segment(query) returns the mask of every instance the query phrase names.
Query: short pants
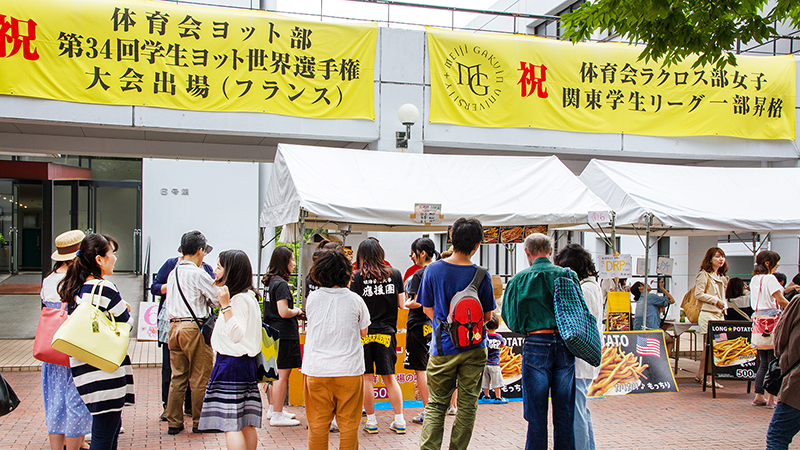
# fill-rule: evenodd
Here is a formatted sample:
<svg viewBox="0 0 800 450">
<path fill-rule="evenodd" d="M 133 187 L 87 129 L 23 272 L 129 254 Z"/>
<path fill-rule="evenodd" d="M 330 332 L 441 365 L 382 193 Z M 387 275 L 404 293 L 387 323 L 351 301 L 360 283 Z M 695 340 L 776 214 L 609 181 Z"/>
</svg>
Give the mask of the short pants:
<svg viewBox="0 0 800 450">
<path fill-rule="evenodd" d="M 429 345 L 432 335 L 432 326 L 425 324 L 407 330 L 406 339 L 406 347 L 404 363 L 404 368 L 409 370 L 422 371 L 426 370 L 429 357 Z"/>
<path fill-rule="evenodd" d="M 396 348 L 397 346 L 395 334 L 368 334 L 362 341 L 364 350 L 365 364 L 365 374 L 390 375 L 395 374 L 395 365 L 397 361 L 397 355 Z"/>
<path fill-rule="evenodd" d="M 490 389 L 501 388 L 505 386 L 504 381 L 502 375 L 502 371 L 500 365 L 486 365 L 484 371 L 482 383 L 482 389 Z"/>
</svg>

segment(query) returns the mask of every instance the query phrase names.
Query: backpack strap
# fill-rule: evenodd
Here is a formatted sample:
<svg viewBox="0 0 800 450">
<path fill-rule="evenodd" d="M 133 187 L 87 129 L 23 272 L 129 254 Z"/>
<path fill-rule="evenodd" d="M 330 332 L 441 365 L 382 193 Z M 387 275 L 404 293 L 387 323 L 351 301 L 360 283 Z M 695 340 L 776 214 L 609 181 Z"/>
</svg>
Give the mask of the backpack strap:
<svg viewBox="0 0 800 450">
<path fill-rule="evenodd" d="M 488 272 L 486 268 L 477 265 L 477 269 L 472 281 L 471 281 L 470 285 L 474 287 L 477 291 L 484 278 Z"/>
</svg>

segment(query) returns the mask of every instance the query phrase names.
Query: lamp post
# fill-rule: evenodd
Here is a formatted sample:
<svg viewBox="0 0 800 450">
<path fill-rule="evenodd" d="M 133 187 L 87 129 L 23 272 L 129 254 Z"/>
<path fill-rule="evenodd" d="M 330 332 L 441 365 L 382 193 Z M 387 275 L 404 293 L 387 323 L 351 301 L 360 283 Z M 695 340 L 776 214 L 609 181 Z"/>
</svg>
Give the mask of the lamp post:
<svg viewBox="0 0 800 450">
<path fill-rule="evenodd" d="M 406 126 L 406 132 L 400 131 L 396 132 L 396 147 L 402 151 L 408 148 L 408 143 L 411 138 L 411 127 L 419 118 L 419 111 L 417 107 L 409 102 L 401 106 L 398 111 L 398 118 L 401 123 Z"/>
</svg>

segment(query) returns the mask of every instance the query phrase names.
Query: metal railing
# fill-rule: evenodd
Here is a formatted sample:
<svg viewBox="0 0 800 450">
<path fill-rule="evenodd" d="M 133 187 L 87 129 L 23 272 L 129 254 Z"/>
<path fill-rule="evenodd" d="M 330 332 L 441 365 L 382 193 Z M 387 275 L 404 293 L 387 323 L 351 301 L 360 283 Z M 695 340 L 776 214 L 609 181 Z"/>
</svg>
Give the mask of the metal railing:
<svg viewBox="0 0 800 450">
<path fill-rule="evenodd" d="M 386 6 L 385 10 L 372 13 L 361 12 L 361 17 L 346 16 L 335 13 L 325 13 L 325 0 L 319 0 L 319 10 L 314 12 L 292 11 L 268 8 L 233 6 L 224 6 L 228 8 L 252 10 L 263 9 L 276 13 L 319 20 L 327 19 L 362 22 L 376 22 L 382 27 L 418 28 L 429 26 L 448 28 L 454 30 L 511 33 L 518 33 L 518 25 L 523 21 L 535 21 L 539 20 L 552 21 L 560 20 L 558 16 L 522 13 L 511 11 L 499 11 L 436 5 L 425 5 L 411 2 L 394 0 L 341 0 L 336 3 L 343 1 L 357 4 L 379 6 Z M 397 18 L 403 16 L 402 11 L 419 10 L 450 12 L 449 20 L 436 20 L 435 14 L 415 14 L 414 22 Z M 204 1 L 180 1 L 179 4 L 218 7 L 223 6 Z M 468 26 L 475 18 L 488 15 L 492 18 L 479 27 Z M 488 24 L 499 18 L 506 18 L 511 19 L 510 24 L 502 24 L 489 28 Z"/>
</svg>

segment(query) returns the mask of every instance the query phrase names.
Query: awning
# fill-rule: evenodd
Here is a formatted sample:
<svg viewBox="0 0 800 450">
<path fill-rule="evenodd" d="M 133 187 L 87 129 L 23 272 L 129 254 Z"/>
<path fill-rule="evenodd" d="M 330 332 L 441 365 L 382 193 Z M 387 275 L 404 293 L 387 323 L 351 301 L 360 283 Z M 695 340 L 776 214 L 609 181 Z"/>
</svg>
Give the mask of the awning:
<svg viewBox="0 0 800 450">
<path fill-rule="evenodd" d="M 606 202 L 616 214 L 616 232 L 629 234 L 644 228 L 645 214 L 653 214 L 652 233 L 671 235 L 714 235 L 744 232 L 790 234 L 800 233 L 800 209 L 792 206 L 792 200 L 800 198 L 800 168 L 730 168 L 660 165 L 595 160 L 590 162 L 579 177 L 593 192 Z"/>
<path fill-rule="evenodd" d="M 306 225 L 333 228 L 337 225 L 350 224 L 354 230 L 399 231 L 444 230 L 459 217 L 475 217 L 486 226 L 509 226 L 532 225 L 566 226 L 586 223 L 588 211 L 608 210 L 608 206 L 594 194 L 556 157 L 516 157 L 414 154 L 279 144 L 260 217 L 261 227 L 280 226 L 299 221 L 301 208 L 307 212 Z M 442 225 L 423 227 L 411 218 L 416 203 L 442 204 Z"/>
</svg>

